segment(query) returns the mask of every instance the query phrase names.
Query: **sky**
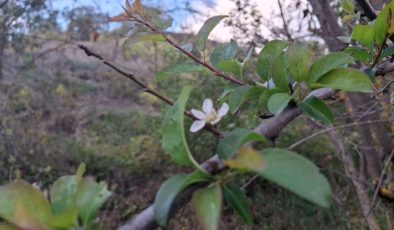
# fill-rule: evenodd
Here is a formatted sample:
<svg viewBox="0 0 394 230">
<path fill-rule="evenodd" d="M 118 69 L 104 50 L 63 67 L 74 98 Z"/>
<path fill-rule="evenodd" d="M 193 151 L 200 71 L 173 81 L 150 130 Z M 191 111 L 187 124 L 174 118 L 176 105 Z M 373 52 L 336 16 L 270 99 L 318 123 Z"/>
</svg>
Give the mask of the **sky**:
<svg viewBox="0 0 394 230">
<path fill-rule="evenodd" d="M 191 14 L 184 12 L 174 12 L 170 14 L 174 19 L 174 26 L 169 30 L 178 32 L 181 31 L 182 26 L 187 25 L 188 32 L 197 32 L 205 20 L 211 16 L 218 15 L 227 15 L 236 5 L 230 0 L 212 0 L 210 5 L 203 4 L 199 1 L 177 0 L 142 0 L 142 4 L 153 6 L 160 6 L 169 9 L 173 9 L 175 5 L 183 5 L 187 2 L 192 6 L 205 14 L 198 18 L 191 16 Z M 55 0 L 54 7 L 61 9 L 67 7 L 71 9 L 72 8 L 83 5 L 88 5 L 93 6 L 110 15 L 115 15 L 122 12 L 122 4 L 124 4 L 124 0 Z M 215 28 L 211 35 L 211 38 L 224 42 L 230 40 L 232 36 L 231 28 L 227 27 L 222 23 Z M 272 11 L 277 12 L 276 6 L 277 2 L 276 0 L 252 0 L 250 1 L 256 3 L 263 15 L 264 16 L 268 17 Z"/>
</svg>

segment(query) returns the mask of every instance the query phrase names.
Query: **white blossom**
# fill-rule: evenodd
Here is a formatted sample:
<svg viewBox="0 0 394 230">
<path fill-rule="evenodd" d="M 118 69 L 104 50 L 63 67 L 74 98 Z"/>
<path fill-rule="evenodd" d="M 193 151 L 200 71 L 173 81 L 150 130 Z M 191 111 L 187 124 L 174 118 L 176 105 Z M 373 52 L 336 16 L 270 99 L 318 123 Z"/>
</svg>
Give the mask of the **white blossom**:
<svg viewBox="0 0 394 230">
<path fill-rule="evenodd" d="M 207 123 L 213 125 L 217 124 L 222 118 L 222 117 L 226 115 L 229 109 L 229 107 L 227 103 L 223 103 L 223 104 L 220 109 L 216 112 L 216 111 L 213 106 L 213 103 L 211 99 L 205 99 L 202 106 L 202 111 L 194 109 L 191 110 L 191 113 L 199 120 L 195 120 L 190 128 L 191 133 L 192 132 L 196 132 L 202 129 Z"/>
</svg>

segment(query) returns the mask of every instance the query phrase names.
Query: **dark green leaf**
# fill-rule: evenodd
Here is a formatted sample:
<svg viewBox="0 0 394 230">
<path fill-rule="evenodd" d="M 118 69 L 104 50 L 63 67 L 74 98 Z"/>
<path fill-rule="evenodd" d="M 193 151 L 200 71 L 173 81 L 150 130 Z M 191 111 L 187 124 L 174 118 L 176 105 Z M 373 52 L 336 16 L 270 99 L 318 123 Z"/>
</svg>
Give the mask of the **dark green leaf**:
<svg viewBox="0 0 394 230">
<path fill-rule="evenodd" d="M 310 97 L 305 100 L 304 101 L 299 103 L 299 106 L 301 110 L 310 116 L 319 120 L 326 124 L 332 124 L 334 120 L 334 117 L 329 108 L 323 101 L 315 97 Z"/>
<path fill-rule="evenodd" d="M 182 90 L 177 101 L 166 113 L 163 121 L 162 128 L 163 137 L 162 141 L 162 145 L 165 153 L 170 154 L 173 160 L 177 163 L 183 165 L 193 165 L 200 170 L 204 171 L 194 159 L 188 148 L 184 131 L 184 113 L 187 101 L 192 90 L 192 86 L 185 86 Z"/>
<path fill-rule="evenodd" d="M 361 44 L 369 48 L 372 46 L 374 40 L 375 34 L 374 28 L 373 27 L 369 25 L 365 25 L 357 24 L 354 28 L 352 34 L 352 39 L 357 41 Z"/>
<path fill-rule="evenodd" d="M 355 59 L 359 61 L 364 63 L 370 61 L 372 57 L 368 52 L 368 51 L 362 48 L 358 47 L 347 47 L 343 52 L 350 54 Z"/>
<path fill-rule="evenodd" d="M 342 52 L 338 52 L 336 53 L 331 53 L 318 59 L 315 63 L 312 64 L 309 70 L 308 77 L 308 82 L 312 83 L 315 82 L 321 77 L 325 74 L 333 69 L 343 67 L 345 67 L 345 65 L 350 64 L 354 62 L 353 58 L 348 54 Z"/>
<path fill-rule="evenodd" d="M 213 50 L 210 57 L 210 61 L 212 65 L 218 68 L 218 66 L 221 61 L 228 60 L 234 60 L 237 54 L 238 50 L 238 46 L 236 42 L 237 41 L 231 40 L 231 42 L 227 44 L 222 45 L 218 47 Z"/>
<path fill-rule="evenodd" d="M 221 188 L 219 184 L 214 185 L 214 186 L 202 189 L 197 190 L 193 195 L 192 201 L 194 206 L 197 218 L 205 230 L 217 230 L 219 222 L 221 209 L 222 205 L 222 198 L 223 200 Z"/>
<path fill-rule="evenodd" d="M 160 81 L 168 78 L 174 76 L 178 76 L 179 74 L 186 73 L 200 73 L 205 71 L 205 67 L 201 65 L 197 65 L 193 63 L 183 63 L 179 64 L 176 64 L 172 66 L 170 66 L 164 69 L 157 73 L 156 77 L 158 81 Z"/>
<path fill-rule="evenodd" d="M 267 105 L 269 111 L 274 114 L 278 114 L 280 113 L 285 109 L 292 98 L 291 96 L 285 93 L 275 93 L 277 94 L 273 94 L 269 99 Z"/>
<path fill-rule="evenodd" d="M 199 31 L 197 35 L 197 39 L 196 46 L 199 51 L 201 51 L 205 50 L 206 42 L 211 31 L 218 25 L 220 21 L 229 16 L 222 15 L 218 15 L 220 16 L 216 16 L 212 17 L 207 20 Z"/>
<path fill-rule="evenodd" d="M 221 160 L 228 160 L 232 158 L 238 151 L 242 145 L 250 141 L 259 141 L 264 142 L 265 138 L 259 134 L 249 129 L 241 128 L 239 128 L 225 135 L 225 136 L 220 142 L 218 146 L 217 152 Z"/>
<path fill-rule="evenodd" d="M 160 226 L 165 227 L 167 224 L 172 204 L 178 194 L 186 188 L 194 183 L 205 182 L 212 180 L 212 178 L 206 174 L 198 171 L 188 175 L 177 175 L 170 178 L 163 183 L 160 188 L 155 198 L 154 205 L 154 211 L 155 219 Z"/>
<path fill-rule="evenodd" d="M 287 51 L 289 68 L 289 71 L 292 76 L 295 80 L 300 82 L 301 81 L 306 79 L 307 77 L 309 67 L 310 57 L 308 48 L 306 44 L 296 42 L 291 45 L 290 45 Z"/>
<path fill-rule="evenodd" d="M 268 74 L 271 67 L 272 63 L 282 52 L 288 45 L 288 43 L 284 41 L 274 40 L 269 42 L 268 42 L 261 51 L 258 58 L 257 63 L 257 72 L 262 79 L 266 81 L 270 80 L 269 79 L 269 75 Z"/>
<path fill-rule="evenodd" d="M 329 72 L 320 78 L 317 83 L 317 86 L 347 91 L 350 92 L 372 92 L 372 84 L 368 76 L 364 73 L 355 69 L 347 68 L 345 69 L 336 69 Z"/>
<path fill-rule="evenodd" d="M 281 149 L 265 149 L 262 153 L 264 159 L 266 163 L 266 168 L 259 174 L 263 177 L 287 189 L 301 197 L 311 202 L 323 207 L 329 207 L 332 194 L 330 186 L 326 178 L 319 171 L 315 164 L 306 158 L 296 153 Z"/>
<path fill-rule="evenodd" d="M 240 63 L 236 60 L 222 60 L 224 61 L 220 61 L 217 67 L 219 68 L 217 69 L 224 71 L 224 72 L 228 72 L 233 74 L 236 76 L 242 76 L 242 72 L 241 74 L 242 68 L 241 63 Z"/>
<path fill-rule="evenodd" d="M 288 68 L 288 64 L 285 51 L 284 53 L 283 51 L 273 62 L 271 67 L 269 71 L 269 77 L 272 78 L 277 88 L 278 88 L 284 91 L 288 91 L 289 89 L 289 84 L 287 72 Z"/>
<path fill-rule="evenodd" d="M 233 113 L 237 112 L 241 105 L 246 101 L 253 98 L 258 98 L 260 95 L 264 90 L 265 89 L 261 87 L 245 85 L 246 86 L 240 86 L 234 89 L 231 93 L 229 99 L 229 107 L 231 112 Z"/>
<path fill-rule="evenodd" d="M 223 194 L 226 201 L 236 212 L 244 221 L 244 222 L 248 224 L 252 224 L 253 222 L 253 217 L 244 192 L 239 188 L 228 184 L 225 184 L 223 188 Z"/>
</svg>

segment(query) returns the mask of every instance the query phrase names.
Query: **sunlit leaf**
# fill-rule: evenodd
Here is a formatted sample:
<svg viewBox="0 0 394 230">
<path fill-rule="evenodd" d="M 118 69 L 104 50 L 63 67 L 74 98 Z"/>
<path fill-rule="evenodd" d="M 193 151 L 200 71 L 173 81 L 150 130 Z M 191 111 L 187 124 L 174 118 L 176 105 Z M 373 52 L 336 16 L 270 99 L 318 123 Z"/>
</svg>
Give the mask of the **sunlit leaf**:
<svg viewBox="0 0 394 230">
<path fill-rule="evenodd" d="M 220 142 L 218 146 L 217 152 L 221 160 L 228 160 L 230 159 L 238 152 L 242 145 L 248 142 L 253 141 L 257 141 L 264 142 L 265 138 L 259 134 L 249 129 L 241 128 L 232 131 L 224 136 L 224 137 Z"/>
<path fill-rule="evenodd" d="M 261 51 L 258 58 L 257 63 L 257 72 L 262 79 L 266 81 L 270 80 L 268 74 L 271 67 L 272 63 L 282 52 L 288 45 L 288 43 L 284 41 L 274 40 L 269 42 L 268 42 Z"/>
<path fill-rule="evenodd" d="M 109 22 L 120 22 L 131 21 L 131 20 L 128 16 L 124 14 L 119 14 L 121 15 L 114 16 L 109 19 Z"/>
<path fill-rule="evenodd" d="M 0 217 L 17 226 L 23 229 L 45 229 L 46 223 L 51 217 L 51 210 L 50 205 L 44 194 L 37 189 L 31 185 L 25 182 L 21 181 L 16 181 L 0 187 Z"/>
<path fill-rule="evenodd" d="M 195 183 L 207 182 L 213 179 L 212 177 L 206 174 L 199 171 L 193 173 L 188 175 L 176 175 L 170 178 L 163 183 L 160 188 L 156 195 L 154 203 L 154 213 L 155 219 L 160 226 L 166 227 L 169 217 L 170 212 L 173 202 L 178 194 L 191 185 Z"/>
<path fill-rule="evenodd" d="M 287 51 L 289 70 L 289 71 L 291 75 L 295 80 L 301 82 L 299 81 L 306 80 L 310 62 L 310 56 L 308 48 L 306 44 L 297 42 L 290 45 Z"/>
<path fill-rule="evenodd" d="M 205 50 L 206 42 L 210 33 L 219 23 L 222 20 L 229 16 L 223 15 L 218 15 L 220 16 L 215 16 L 208 19 L 201 28 L 198 33 L 197 36 L 196 46 L 199 51 L 201 51 Z"/>
<path fill-rule="evenodd" d="M 352 39 L 357 41 L 361 44 L 367 47 L 371 47 L 373 43 L 375 35 L 375 31 L 373 27 L 370 25 L 366 25 L 356 24 L 354 28 L 352 34 Z"/>
<path fill-rule="evenodd" d="M 301 110 L 310 116 L 317 119 L 326 124 L 332 124 L 334 120 L 334 117 L 331 111 L 327 105 L 321 100 L 315 97 L 310 97 L 305 100 L 304 101 L 299 103 L 299 106 Z"/>
<path fill-rule="evenodd" d="M 389 28 L 389 6 L 386 6 L 379 14 L 376 19 L 374 25 L 375 35 L 375 39 L 378 45 L 381 46 L 383 43 Z"/>
<path fill-rule="evenodd" d="M 205 67 L 201 65 L 199 65 L 192 63 L 183 63 L 179 64 L 176 64 L 168 67 L 164 69 L 157 73 L 156 77 L 158 81 L 160 81 L 169 78 L 169 77 L 178 76 L 183 73 L 201 73 L 205 71 Z"/>
<path fill-rule="evenodd" d="M 347 68 L 345 69 L 335 69 L 329 72 L 320 78 L 317 82 L 316 86 L 342 90 L 350 92 L 372 92 L 372 83 L 369 78 L 367 74 L 355 69 Z"/>
<path fill-rule="evenodd" d="M 133 4 L 133 6 L 134 12 L 135 12 L 141 16 L 144 16 L 144 9 L 142 3 L 141 5 L 141 0 L 135 0 Z"/>
<path fill-rule="evenodd" d="M 262 152 L 262 156 L 266 164 L 266 165 L 263 171 L 258 173 L 263 177 L 285 188 L 303 198 L 322 207 L 329 207 L 332 195 L 332 191 L 328 182 L 324 175 L 321 174 L 315 164 L 306 158 L 296 153 L 281 149 L 266 149 Z"/>
<path fill-rule="evenodd" d="M 226 161 L 226 164 L 229 168 L 234 169 L 245 171 L 257 172 L 261 172 L 264 168 L 265 167 L 265 163 L 264 159 L 259 152 L 250 147 L 242 147 L 237 154 L 236 154 L 234 159 Z"/>
<path fill-rule="evenodd" d="M 335 53 L 331 53 L 320 58 L 315 62 L 312 64 L 309 70 L 308 75 L 308 82 L 315 82 L 321 77 L 325 74 L 333 69 L 343 67 L 345 67 L 345 65 L 350 64 L 354 62 L 353 58 L 348 54 L 342 52 L 339 52 Z"/>
<path fill-rule="evenodd" d="M 273 94 L 269 99 L 267 105 L 268 110 L 272 113 L 274 114 L 278 114 L 282 112 L 285 109 L 292 98 L 291 96 L 285 93 L 275 93 L 277 94 Z"/>
<path fill-rule="evenodd" d="M 223 194 L 226 201 L 235 211 L 243 220 L 244 222 L 248 224 L 252 224 L 253 222 L 253 216 L 250 210 L 245 194 L 240 188 L 227 184 L 223 186 Z"/>
<path fill-rule="evenodd" d="M 345 12 L 349 14 L 353 14 L 355 13 L 354 10 L 355 10 L 354 6 L 354 2 L 351 0 L 341 0 L 341 6 Z"/>
<path fill-rule="evenodd" d="M 216 184 L 214 186 L 202 189 L 197 190 L 193 195 L 192 201 L 194 206 L 197 218 L 201 224 L 204 230 L 217 230 L 219 222 L 221 209 L 222 205 L 222 193 L 220 185 Z"/>
</svg>

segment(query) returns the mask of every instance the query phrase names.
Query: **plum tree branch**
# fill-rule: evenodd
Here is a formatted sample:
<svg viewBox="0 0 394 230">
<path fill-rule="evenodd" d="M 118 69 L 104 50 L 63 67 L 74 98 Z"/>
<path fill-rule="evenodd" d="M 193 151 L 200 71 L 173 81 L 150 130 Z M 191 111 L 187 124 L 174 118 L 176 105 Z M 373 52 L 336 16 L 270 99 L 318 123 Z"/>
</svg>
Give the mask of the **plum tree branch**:
<svg viewBox="0 0 394 230">
<path fill-rule="evenodd" d="M 127 15 L 129 16 L 132 21 L 135 21 L 143 25 L 149 29 L 153 32 L 157 33 L 164 37 L 167 43 L 168 43 L 175 48 L 184 54 L 197 63 L 202 65 L 209 70 L 216 76 L 224 79 L 238 85 L 244 85 L 244 83 L 237 79 L 226 75 L 205 61 L 200 59 L 190 52 L 186 50 L 177 44 L 162 31 L 159 30 L 154 27 L 147 22 L 131 14 L 126 11 Z"/>
<path fill-rule="evenodd" d="M 125 71 L 119 67 L 114 63 L 105 59 L 104 57 L 97 53 L 91 50 L 87 47 L 83 45 L 78 45 L 78 47 L 84 51 L 87 56 L 96 57 L 94 58 L 98 59 L 111 68 L 120 74 L 132 81 L 140 87 L 143 91 L 152 95 L 158 98 L 163 101 L 167 104 L 169 105 L 173 105 L 174 103 L 172 100 L 161 94 L 157 92 L 151 88 L 143 82 L 138 79 L 131 73 Z M 221 138 L 223 137 L 223 133 L 221 131 L 214 127 L 210 125 L 205 125 L 204 129 L 212 133 L 218 137 Z M 184 114 L 194 120 L 198 120 L 197 119 L 191 112 L 187 110 Z"/>
</svg>

